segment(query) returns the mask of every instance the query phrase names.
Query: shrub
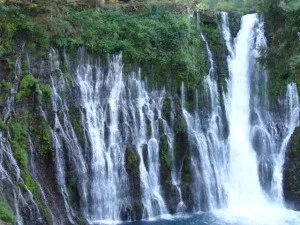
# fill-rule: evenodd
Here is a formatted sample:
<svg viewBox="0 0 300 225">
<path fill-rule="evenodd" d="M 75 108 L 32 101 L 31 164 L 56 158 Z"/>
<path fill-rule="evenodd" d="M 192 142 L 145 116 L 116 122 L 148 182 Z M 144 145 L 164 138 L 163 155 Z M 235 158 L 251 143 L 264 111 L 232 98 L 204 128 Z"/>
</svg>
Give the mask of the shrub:
<svg viewBox="0 0 300 225">
<path fill-rule="evenodd" d="M 205 62 L 199 55 L 200 52 L 205 50 L 200 42 L 196 22 L 192 20 L 184 13 L 173 12 L 169 8 L 162 5 L 148 5 L 141 13 L 130 14 L 119 11 L 108 11 L 100 12 L 92 9 L 79 11 L 70 9 L 64 18 L 56 18 L 54 22 L 50 24 L 50 28 L 52 39 L 57 47 L 71 49 L 76 49 L 81 46 L 86 47 L 89 52 L 98 55 L 103 55 L 122 52 L 125 64 L 140 65 L 144 74 L 155 76 L 155 81 L 164 85 L 168 72 L 174 76 L 171 78 L 177 81 L 184 79 L 187 85 L 196 85 L 204 73 Z M 154 66 L 154 70 L 147 70 L 151 65 Z"/>
<path fill-rule="evenodd" d="M 21 81 L 20 84 L 19 90 L 16 96 L 16 99 L 19 100 L 22 98 L 28 98 L 32 97 L 36 90 L 37 86 L 38 80 L 30 74 L 28 74 L 24 76 Z"/>
</svg>

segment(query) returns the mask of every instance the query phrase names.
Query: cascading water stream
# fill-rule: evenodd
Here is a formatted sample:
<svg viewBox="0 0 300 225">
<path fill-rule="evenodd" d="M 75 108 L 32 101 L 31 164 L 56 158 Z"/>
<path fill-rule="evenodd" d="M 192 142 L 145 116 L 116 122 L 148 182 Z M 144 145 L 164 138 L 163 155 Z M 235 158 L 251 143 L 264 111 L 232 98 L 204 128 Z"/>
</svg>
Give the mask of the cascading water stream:
<svg viewBox="0 0 300 225">
<path fill-rule="evenodd" d="M 141 190 L 141 198 L 143 209 L 143 218 L 151 218 L 168 214 L 168 209 L 161 194 L 160 179 L 159 144 L 161 135 L 166 135 L 171 150 L 172 146 L 173 133 L 171 128 L 161 115 L 162 104 L 164 100 L 164 91 L 148 93 L 140 77 L 132 74 L 124 81 L 121 55 L 113 56 L 109 62 L 107 71 L 98 61 L 92 61 L 81 48 L 79 52 L 79 62 L 73 71 L 70 66 L 73 76 L 72 83 L 79 92 L 75 101 L 82 113 L 81 118 L 81 123 L 85 132 L 85 149 L 87 157 L 83 157 L 83 150 L 78 141 L 70 120 L 67 93 L 68 85 L 61 74 L 52 77 L 52 102 L 55 115 L 55 126 L 52 132 L 56 154 L 57 178 L 70 222 L 74 221 L 75 216 L 73 210 L 69 204 L 69 196 L 67 188 L 65 166 L 66 162 L 63 155 L 64 145 L 68 150 L 69 154 L 74 158 L 74 166 L 77 172 L 77 177 L 82 179 L 77 188 L 83 191 L 81 199 L 83 212 L 90 223 L 107 223 L 119 221 L 123 218 L 133 219 L 127 212 L 132 210 L 132 201 L 129 191 L 128 175 L 125 166 L 125 154 L 129 146 L 134 146 L 139 158 L 139 169 Z M 56 52 L 51 50 L 51 63 L 52 71 L 60 71 L 57 59 Z M 86 175 L 86 170 L 90 170 L 91 174 L 87 184 Z M 164 132 L 160 131 L 161 124 Z M 120 128 L 125 126 L 125 130 Z M 92 187 L 87 190 L 87 186 Z M 85 168 L 87 164 L 91 165 Z"/>
<path fill-rule="evenodd" d="M 229 90 L 226 101 L 228 105 L 227 113 L 229 125 L 229 139 L 230 157 L 229 180 L 227 188 L 228 198 L 228 203 L 229 207 L 241 207 L 245 204 L 249 204 L 254 206 L 258 204 L 265 203 L 266 200 L 260 185 L 257 164 L 256 154 L 252 147 L 250 140 L 250 87 L 250 77 L 249 64 L 250 50 L 254 44 L 255 38 L 253 29 L 258 21 L 256 13 L 251 15 L 247 15 L 242 18 L 242 23 L 240 32 L 238 34 L 235 47 L 235 55 L 229 64 L 230 77 L 228 82 Z"/>
<path fill-rule="evenodd" d="M 104 74 L 100 66 L 96 64 L 94 69 L 89 61 L 81 61 L 76 70 L 76 82 L 81 92 L 80 97 L 81 104 L 84 110 L 86 128 L 91 145 L 92 163 L 91 167 L 92 169 L 91 194 L 92 198 L 92 221 L 120 220 L 121 208 L 123 204 L 126 208 L 126 193 L 128 192 L 127 177 L 124 164 L 125 154 L 125 150 L 119 130 L 119 115 L 122 87 L 123 88 L 121 55 L 114 57 L 109 66 L 109 70 L 107 75 Z M 93 77 L 93 68 L 95 72 L 95 80 Z"/>
<path fill-rule="evenodd" d="M 172 166 L 171 171 L 172 185 L 177 188 L 176 189 L 179 197 L 179 201 L 176 208 L 176 213 L 185 212 L 186 208 L 187 208 L 185 203 L 183 200 L 181 186 L 182 181 L 181 178 L 181 172 L 182 174 L 181 168 L 177 168 L 176 163 L 174 148 L 174 133 L 172 129 L 172 127 L 174 127 L 175 116 L 174 109 L 174 104 L 172 101 L 171 106 L 171 127 L 168 125 L 166 121 L 163 121 L 164 129 L 166 135 L 167 133 L 169 150 L 172 157 Z"/>
<path fill-rule="evenodd" d="M 267 92 L 267 75 L 262 66 L 257 63 L 257 59 L 259 56 L 259 49 L 266 46 L 266 42 L 263 29 L 263 22 L 259 20 L 258 15 L 254 14 L 246 15 L 242 17 L 241 28 L 235 41 L 235 45 L 232 46 L 231 34 L 228 25 L 228 17 L 226 13 L 222 13 L 222 28 L 223 34 L 229 53 L 228 59 L 229 77 L 227 81 L 228 91 L 224 98 L 225 106 L 229 127 L 229 134 L 228 141 L 230 154 L 229 155 L 229 163 L 228 180 L 225 184 L 225 188 L 228 198 L 228 208 L 222 217 L 244 218 L 249 222 L 253 221 L 258 224 L 271 224 L 297 220 L 297 216 L 283 208 L 282 199 L 282 168 L 287 144 L 296 126 L 299 126 L 299 105 L 298 94 L 294 84 L 289 84 L 287 88 L 287 94 L 281 98 L 285 101 L 279 101 L 279 107 L 283 108 L 278 112 L 274 113 L 270 110 Z M 286 115 L 282 121 L 282 115 Z"/>
<path fill-rule="evenodd" d="M 282 141 L 279 146 L 279 153 L 277 154 L 275 159 L 276 161 L 274 168 L 274 176 L 272 180 L 272 190 L 273 197 L 275 192 L 275 197 L 279 203 L 283 204 L 284 202 L 283 190 L 282 186 L 283 180 L 283 168 L 285 157 L 286 150 L 291 137 L 296 127 L 300 126 L 300 107 L 299 96 L 297 91 L 297 87 L 295 83 L 293 83 L 288 85 L 286 94 L 285 98 L 283 102 L 281 102 L 281 106 L 286 109 L 285 115 L 282 122 L 283 126 L 282 130 L 283 134 L 282 136 Z"/>
<path fill-rule="evenodd" d="M 190 144 L 190 148 L 194 148 L 193 145 L 197 149 L 196 153 L 193 153 L 191 157 L 191 163 L 194 179 L 194 196 L 196 204 L 194 211 L 198 211 L 202 210 L 209 211 L 224 205 L 226 201 L 223 185 L 226 168 L 226 143 L 224 142 L 221 106 L 219 99 L 218 88 L 215 71 L 215 65 L 211 51 L 207 40 L 202 32 L 200 32 L 200 36 L 206 47 L 210 68 L 208 74 L 204 78 L 204 84 L 209 100 L 209 106 L 210 110 L 207 122 L 204 124 L 201 120 L 200 112 L 202 111 L 196 103 L 196 111 L 192 114 L 185 109 L 185 94 L 184 85 L 182 85 L 182 108 L 183 114 L 187 123 Z M 198 22 L 200 23 L 200 17 L 197 13 Z"/>
<path fill-rule="evenodd" d="M 144 85 L 140 80 L 140 75 L 138 79 L 133 75 L 129 79 L 129 86 L 131 90 L 128 97 L 130 113 L 133 120 L 133 127 L 132 131 L 133 141 L 140 159 L 140 163 L 139 165 L 142 194 L 142 202 L 144 207 L 143 214 L 143 218 L 152 218 L 161 215 L 169 214 L 163 198 L 161 195 L 160 178 L 159 173 L 160 169 L 159 154 L 159 123 L 161 112 L 162 102 L 164 97 L 164 93 L 157 92 L 153 92 L 151 96 L 147 93 Z M 145 161 L 143 151 L 146 151 L 147 159 L 147 164 Z M 151 133 L 147 134 L 150 127 Z M 158 116 L 156 119 L 156 113 Z"/>
<path fill-rule="evenodd" d="M 15 223 L 21 225 L 29 221 L 32 224 L 42 223 L 44 220 L 39 207 L 45 203 L 43 198 L 40 203 L 35 197 L 29 182 L 28 179 L 35 179 L 29 174 L 24 174 L 24 168 L 18 166 L 16 153 L 12 147 L 10 142 L 12 137 L 10 132 L 5 135 L 1 129 L 0 132 L 0 181 L 1 197 L 3 198 L 10 199 L 10 205 L 14 212 L 16 218 Z M 15 64 L 15 74 L 9 96 L 3 108 L 3 118 L 6 122 L 15 112 L 15 96 L 18 90 L 19 82 L 22 76 L 21 61 L 21 57 L 18 57 Z M 28 169 L 34 169 L 34 164 L 30 159 L 28 165 Z M 42 188 L 37 181 L 32 181 L 37 184 L 39 191 L 43 192 Z M 30 153 L 32 149 L 31 143 L 29 138 L 28 142 Z M 28 218 L 24 221 L 24 212 L 27 213 Z M 22 52 L 24 48 L 24 44 L 22 44 Z M 47 210 L 50 208 L 44 208 Z"/>
</svg>

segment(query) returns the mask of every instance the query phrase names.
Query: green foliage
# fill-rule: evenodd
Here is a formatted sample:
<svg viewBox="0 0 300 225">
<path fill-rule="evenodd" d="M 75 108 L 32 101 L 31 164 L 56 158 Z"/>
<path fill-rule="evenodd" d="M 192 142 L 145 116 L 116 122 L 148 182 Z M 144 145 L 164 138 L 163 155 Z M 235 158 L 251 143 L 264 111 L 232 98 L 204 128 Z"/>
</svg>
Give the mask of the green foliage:
<svg viewBox="0 0 300 225">
<path fill-rule="evenodd" d="M 27 169 L 26 169 L 22 171 L 22 175 L 24 182 L 23 188 L 28 188 L 28 189 L 32 194 L 35 200 L 39 203 L 41 202 L 41 195 L 40 190 L 37 184 L 32 177 Z"/>
<path fill-rule="evenodd" d="M 169 148 L 168 142 L 166 137 L 165 137 L 161 139 L 160 144 L 160 150 L 159 155 L 161 164 L 165 164 L 163 165 L 170 169 L 172 165 L 172 157 L 170 153 Z"/>
<path fill-rule="evenodd" d="M 150 82 L 164 86 L 168 77 L 172 76 L 173 82 L 178 87 L 183 79 L 187 87 L 197 87 L 206 71 L 206 63 L 201 57 L 207 53 L 199 38 L 196 22 L 185 13 L 185 8 L 175 8 L 176 4 L 171 2 L 165 3 L 138 3 L 144 5 L 135 13 L 130 13 L 119 10 L 108 10 L 102 11 L 86 8 L 80 10 L 62 5 L 62 9 L 55 11 L 55 3 L 35 2 L 40 10 L 28 3 L 21 7 L 10 6 L 6 7 L 0 7 L 0 19 L 5 22 L 0 25 L 0 36 L 4 44 L 0 46 L 0 56 L 11 58 L 16 56 L 20 50 L 17 46 L 24 41 L 27 52 L 38 52 L 44 54 L 49 51 L 50 43 L 59 48 L 65 48 L 69 50 L 75 50 L 79 47 L 84 47 L 91 53 L 98 55 L 104 55 L 122 52 L 125 65 L 141 66 L 143 74 L 150 77 Z M 38 81 L 29 75 L 24 78 L 20 93 L 17 94 L 17 99 L 32 96 Z M 39 86 L 47 100 L 50 95 L 50 87 Z"/>
<path fill-rule="evenodd" d="M 9 207 L 6 202 L 3 198 L 0 198 L 0 220 L 4 221 L 4 222 L 12 224 L 13 223 L 14 223 L 16 219 L 15 216 Z"/>
<path fill-rule="evenodd" d="M 42 213 L 48 223 L 52 222 L 51 221 L 51 215 L 49 211 L 45 205 L 42 202 L 41 194 L 40 189 L 38 185 L 32 177 L 28 169 L 26 168 L 22 168 L 22 174 L 23 182 L 19 183 L 19 186 L 25 191 L 30 191 L 34 199 L 41 210 Z"/>
<path fill-rule="evenodd" d="M 11 145 L 13 152 L 14 157 L 15 157 L 19 164 L 23 169 L 27 168 L 28 162 L 28 149 L 27 132 L 25 126 L 19 123 L 11 123 L 9 127 L 10 128 L 11 136 Z"/>
<path fill-rule="evenodd" d="M 288 1 L 284 1 L 286 2 L 281 1 L 279 4 L 280 7 L 287 12 L 294 12 L 300 10 L 300 2 L 297 0 L 290 0 Z"/>
<path fill-rule="evenodd" d="M 19 100 L 22 98 L 28 98 L 32 97 L 36 90 L 37 86 L 38 80 L 30 74 L 28 74 L 24 76 L 21 81 L 20 84 L 19 90 L 16 96 L 16 99 Z"/>
<path fill-rule="evenodd" d="M 0 20 L 2 21 L 0 24 L 0 37 L 1 41 L 0 50 L 0 57 L 7 57 L 18 53 L 20 45 L 20 41 L 26 41 L 27 45 L 24 47 L 30 46 L 29 50 L 40 50 L 49 49 L 49 42 L 41 26 L 37 25 L 34 18 L 29 14 L 32 13 L 25 8 L 13 7 L 6 7 L 0 4 Z"/>
<path fill-rule="evenodd" d="M 35 181 L 30 174 L 28 170 L 29 169 L 23 169 L 22 172 L 22 177 L 24 182 L 20 183 L 19 182 L 19 186 L 25 190 L 25 191 L 29 190 L 32 194 L 34 199 L 37 203 L 43 215 L 48 223 L 52 222 L 51 221 L 51 215 L 49 211 L 46 206 L 42 203 L 42 199 L 40 189 L 36 182 Z"/>
<path fill-rule="evenodd" d="M 11 143 L 13 151 L 14 156 L 18 162 L 19 165 L 24 168 L 27 167 L 28 163 L 28 154 L 25 148 L 22 146 L 16 141 L 12 141 Z"/>
<path fill-rule="evenodd" d="M 6 82 L 3 80 L 1 80 L 0 83 L 0 89 L 4 90 L 5 92 L 9 92 L 12 87 L 12 84 L 10 82 Z"/>
<path fill-rule="evenodd" d="M 0 80 L 0 105 L 4 104 L 4 103 L 7 99 L 10 93 L 11 87 L 12 89 L 12 84 L 9 82 L 4 81 L 6 80 Z"/>
<path fill-rule="evenodd" d="M 41 117 L 36 117 L 34 120 L 34 124 L 30 128 L 31 133 L 34 138 L 35 144 L 36 146 L 40 146 L 37 149 L 39 155 L 45 159 L 51 160 L 52 154 L 52 136 L 49 124 Z"/>
<path fill-rule="evenodd" d="M 223 56 L 227 54 L 227 48 L 225 43 L 221 32 L 219 26 L 219 19 L 217 14 L 214 14 L 209 11 L 202 13 L 201 25 L 200 25 L 204 34 L 205 35 L 208 42 L 213 55 L 214 60 L 216 64 L 216 72 L 218 75 L 218 82 L 225 91 L 226 86 L 226 82 L 225 81 L 228 76 L 226 58 Z M 192 106 L 193 101 L 187 101 L 186 103 L 187 105 L 187 109 L 190 111 L 194 110 L 193 109 L 193 104 Z M 199 91 L 200 97 L 203 97 L 204 92 Z M 206 71 L 210 70 L 206 67 Z M 207 58 L 207 55 L 204 57 Z"/>
<path fill-rule="evenodd" d="M 51 89 L 50 85 L 46 84 L 39 84 L 39 91 L 41 91 L 42 100 L 45 102 L 49 101 L 51 98 L 52 93 L 52 89 Z"/>
<path fill-rule="evenodd" d="M 292 81 L 300 81 L 296 78 L 299 76 L 300 60 L 299 61 L 300 53 L 299 24 L 300 24 L 300 9 L 297 2 L 292 0 L 287 2 L 276 0 L 266 0 L 261 8 L 261 10 L 265 17 L 265 27 L 268 38 L 268 49 L 262 49 L 263 56 L 261 60 L 269 71 L 271 88 L 269 89 L 273 102 L 278 98 L 279 94 L 285 90 L 286 84 Z"/>
<path fill-rule="evenodd" d="M 186 14 L 173 12 L 167 7 L 160 5 L 153 5 L 138 14 L 130 14 L 119 11 L 107 11 L 101 12 L 94 10 L 82 10 L 84 11 L 69 10 L 65 17 L 54 19 L 53 23 L 49 25 L 53 42 L 60 48 L 75 49 L 81 46 L 85 47 L 91 52 L 95 54 L 102 54 L 123 52 L 124 63 L 142 65 L 146 74 L 148 65 L 153 65 L 155 70 L 156 81 L 163 83 L 167 73 L 171 73 L 175 79 L 184 79 L 188 83 L 193 84 L 197 83 L 203 70 L 204 62 L 198 54 L 202 47 L 198 35 L 195 22 L 191 22 L 189 18 Z"/>
<path fill-rule="evenodd" d="M 197 4 L 197 8 L 204 9 L 214 9 L 222 11 L 229 11 L 241 13 L 245 14 L 254 11 L 256 11 L 257 7 L 260 2 L 260 0 L 212 0 L 196 0 Z"/>
<path fill-rule="evenodd" d="M 7 127 L 4 121 L 0 119 L 0 130 L 7 130 Z"/>
<path fill-rule="evenodd" d="M 31 74 L 27 74 L 26 76 L 25 74 L 20 83 L 20 85 L 19 90 L 16 96 L 16 98 L 18 101 L 22 99 L 30 98 L 34 97 L 39 91 L 41 95 L 43 100 L 46 101 L 50 100 L 52 91 L 50 86 L 45 84 L 40 84 L 40 81 L 32 75 Z"/>
</svg>

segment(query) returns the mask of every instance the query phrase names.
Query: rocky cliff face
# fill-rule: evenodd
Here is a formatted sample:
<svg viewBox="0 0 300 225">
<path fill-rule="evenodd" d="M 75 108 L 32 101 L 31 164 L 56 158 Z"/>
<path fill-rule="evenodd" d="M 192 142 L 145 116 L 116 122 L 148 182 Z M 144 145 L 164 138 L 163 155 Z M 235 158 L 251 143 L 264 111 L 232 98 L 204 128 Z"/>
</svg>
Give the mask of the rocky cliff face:
<svg viewBox="0 0 300 225">
<path fill-rule="evenodd" d="M 19 51 L 16 61 L 12 62 L 5 58 L 1 61 L 1 108 L 2 115 L 1 126 L 1 148 L 3 160 L 1 171 L 3 178 L 1 185 L 5 206 L 8 210 L 7 215 L 0 219 L 21 224 L 49 224 L 88 223 L 87 219 L 97 214 L 99 201 L 111 204 L 116 203 L 108 195 L 118 198 L 122 195 L 127 196 L 122 204 L 123 208 L 105 208 L 101 211 L 112 218 L 127 220 L 135 220 L 167 212 L 174 213 L 180 211 L 193 211 L 194 207 L 191 187 L 193 183 L 189 167 L 188 137 L 186 124 L 182 113 L 180 84 L 177 84 L 178 77 L 167 76 L 162 79 L 170 84 L 166 86 L 153 79 L 142 78 L 143 74 L 133 68 L 128 72 L 123 71 L 130 65 L 123 65 L 122 59 L 116 59 L 110 56 L 101 58 L 82 49 L 75 53 L 61 49 L 57 51 L 51 50 L 48 55 L 40 57 L 27 51 L 26 40 L 16 47 Z M 106 163 L 103 167 L 93 167 L 95 160 L 93 151 L 99 151 L 100 146 L 91 135 L 96 135 L 96 140 L 103 142 L 109 152 L 116 141 L 121 152 L 119 156 L 100 156 L 108 157 L 112 160 L 123 160 L 119 168 Z M 217 48 L 222 45 L 221 34 L 218 29 L 217 14 L 213 18 L 208 17 L 203 21 L 208 33 L 215 32 L 210 42 Z M 101 172 L 101 168 L 115 174 L 116 178 L 103 178 L 100 182 L 92 178 Z M 187 90 L 187 103 L 192 111 L 197 91 L 192 88 Z M 95 199 L 99 190 L 92 187 L 98 183 L 110 192 L 101 199 Z M 125 89 L 118 96 L 114 96 L 115 89 L 114 82 L 121 82 L 119 88 Z M 225 52 L 219 51 L 216 56 L 220 57 L 220 64 L 224 63 Z M 124 192 L 117 191 L 115 184 L 124 185 Z M 119 124 L 120 134 L 113 130 L 114 123 Z M 160 150 L 157 155 L 153 155 L 157 144 Z M 201 62 L 204 66 L 208 60 L 205 55 Z M 201 43 L 203 49 L 198 49 L 206 54 L 205 44 Z M 98 107 L 90 109 L 93 100 Z M 98 117 L 94 117 L 90 110 L 95 110 Z M 116 115 L 113 107 L 117 107 L 118 112 Z M 90 133 L 97 128 L 99 133 Z M 81 86 L 86 83 L 91 86 Z M 104 120 L 96 122 L 98 118 Z M 13 198 L 13 202 L 6 201 Z M 98 124 L 103 122 L 103 127 Z M 119 162 L 113 162 L 116 166 Z M 124 181 L 116 181 L 124 178 Z M 112 184 L 110 179 L 115 180 Z"/>
<path fill-rule="evenodd" d="M 286 159 L 284 167 L 284 192 L 287 202 L 290 207 L 293 207 L 299 210 L 300 208 L 300 191 L 299 193 L 300 187 L 300 181 L 299 177 L 300 171 L 300 152 L 299 148 L 300 144 L 300 137 L 299 128 L 297 128 L 294 133 L 291 139 L 288 152 L 287 151 Z"/>
<path fill-rule="evenodd" d="M 173 14 L 165 16 L 154 6 L 152 14 L 148 15 L 152 20 L 142 22 L 153 24 L 156 17 L 163 21 L 162 26 L 154 27 L 157 33 L 141 28 L 141 33 L 130 34 L 137 41 L 145 41 L 134 46 L 122 41 L 129 31 L 121 27 L 121 33 L 117 31 L 112 44 L 109 35 L 87 32 L 87 36 L 81 30 L 69 33 L 74 39 L 70 40 L 62 34 L 54 42 L 55 48 L 50 49 L 43 55 L 38 54 L 39 47 L 28 45 L 32 40 L 34 44 L 43 42 L 38 39 L 23 40 L 18 35 L 13 56 L 0 58 L 0 108 L 1 112 L 0 131 L 1 180 L 0 219 L 10 223 L 27 224 L 87 224 L 92 220 L 137 220 L 166 213 L 187 212 L 210 209 L 206 195 L 207 180 L 197 178 L 203 177 L 204 170 L 200 169 L 201 153 L 198 148 L 199 142 L 208 145 L 214 142 L 210 120 L 218 124 L 217 137 L 225 138 L 229 135 L 224 113 L 215 118 L 211 118 L 212 112 L 226 111 L 222 97 L 226 89 L 228 51 L 222 35 L 219 13 L 202 12 L 192 17 L 183 13 L 184 21 L 179 28 L 174 25 L 165 29 Z M 287 200 L 298 198 L 297 189 L 298 181 L 297 130 L 292 141 L 285 166 L 285 193 Z M 66 33 L 70 24 L 75 21 L 80 12 L 72 12 L 73 17 L 65 21 L 56 21 Z M 39 29 L 33 25 L 20 30 L 30 37 Z M 105 36 L 105 42 L 97 42 L 97 38 L 89 46 L 90 38 Z M 105 15 L 110 22 L 127 17 Z M 127 23 L 135 27 L 138 19 L 134 18 Z M 98 49 L 112 50 L 108 56 L 105 51 L 97 54 Z M 231 27 L 240 25 L 234 23 L 235 17 L 231 15 Z M 147 39 L 147 34 L 163 39 Z M 139 61 L 130 61 L 133 56 L 141 57 Z M 205 133 L 204 137 L 195 135 L 195 131 Z M 214 81 L 203 79 L 210 74 Z M 201 190 L 201 196 L 195 196 L 196 190 Z M 163 36 L 169 29 L 175 32 Z M 216 201 L 216 205 L 221 205 L 221 197 Z M 215 99 L 216 95 L 219 99 L 216 109 Z M 124 50 L 123 55 L 118 53 L 118 49 Z M 192 126 L 201 123 L 201 128 Z M 179 46 L 183 43 L 186 51 Z M 194 173 L 198 167 L 200 174 Z M 112 27 L 106 30 L 110 34 Z M 215 95 L 211 96 L 212 88 Z M 150 64 L 145 63 L 150 59 Z"/>
</svg>

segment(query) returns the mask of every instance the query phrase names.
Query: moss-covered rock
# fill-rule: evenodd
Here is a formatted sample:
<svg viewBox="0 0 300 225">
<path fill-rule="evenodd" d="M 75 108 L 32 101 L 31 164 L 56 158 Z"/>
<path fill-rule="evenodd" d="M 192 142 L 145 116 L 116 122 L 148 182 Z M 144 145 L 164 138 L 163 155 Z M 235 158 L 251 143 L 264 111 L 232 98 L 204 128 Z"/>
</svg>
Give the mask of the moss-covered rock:
<svg viewBox="0 0 300 225">
<path fill-rule="evenodd" d="M 173 209 L 174 205 L 170 204 L 172 202 L 172 198 L 176 198 L 176 196 L 172 195 L 171 189 L 172 187 L 172 179 L 171 175 L 172 167 L 172 159 L 171 150 L 168 141 L 168 137 L 164 134 L 160 139 L 159 146 L 159 150 L 160 168 L 160 172 L 161 184 L 165 201 L 168 203 L 169 209 Z"/>
<path fill-rule="evenodd" d="M 129 179 L 130 193 L 132 204 L 132 208 L 124 210 L 127 211 L 123 213 L 122 218 L 122 219 L 126 220 L 130 219 L 135 220 L 141 219 L 142 217 L 142 207 L 141 198 L 142 192 L 141 194 L 140 179 L 140 172 L 139 167 L 140 159 L 139 159 L 137 154 L 133 148 L 129 146 L 128 146 L 126 150 L 125 157 L 125 166 L 128 176 Z"/>
<path fill-rule="evenodd" d="M 0 198 L 0 225 L 2 220 L 3 221 L 9 224 L 13 224 L 16 220 L 16 218 L 14 214 L 10 208 L 5 200 L 6 199 Z"/>
<path fill-rule="evenodd" d="M 283 186 L 285 199 L 288 201 L 300 201 L 300 128 L 298 127 L 295 131 L 292 137 L 286 154 L 286 158 L 284 166 Z"/>
</svg>

